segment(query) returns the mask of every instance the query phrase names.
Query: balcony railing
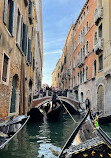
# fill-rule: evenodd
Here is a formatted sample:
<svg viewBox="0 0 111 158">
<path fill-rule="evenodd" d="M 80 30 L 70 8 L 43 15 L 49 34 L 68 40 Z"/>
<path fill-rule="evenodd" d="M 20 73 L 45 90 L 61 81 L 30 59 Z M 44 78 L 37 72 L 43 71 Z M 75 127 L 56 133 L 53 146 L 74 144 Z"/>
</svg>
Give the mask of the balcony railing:
<svg viewBox="0 0 111 158">
<path fill-rule="evenodd" d="M 94 41 L 94 51 L 98 56 L 99 52 L 103 51 L 104 47 L 104 39 L 100 37 L 99 36 L 98 40 Z"/>
<path fill-rule="evenodd" d="M 103 18 L 103 8 L 101 7 L 102 8 L 98 8 L 95 10 L 94 19 L 95 24 L 98 25 L 99 21 Z"/>
</svg>

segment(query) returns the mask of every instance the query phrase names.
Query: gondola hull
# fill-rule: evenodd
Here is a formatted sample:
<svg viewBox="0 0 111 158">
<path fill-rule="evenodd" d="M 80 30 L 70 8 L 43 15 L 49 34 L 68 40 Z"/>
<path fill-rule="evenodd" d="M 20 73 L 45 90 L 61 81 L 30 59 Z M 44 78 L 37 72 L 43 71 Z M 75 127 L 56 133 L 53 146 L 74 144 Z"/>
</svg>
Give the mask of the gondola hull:
<svg viewBox="0 0 111 158">
<path fill-rule="evenodd" d="M 90 111 L 90 109 L 88 112 L 81 122 L 72 134 L 67 142 L 63 148 L 61 154 L 60 153 L 59 158 L 80 158 L 85 157 L 90 158 L 95 157 L 93 158 L 103 157 L 107 157 L 107 158 L 111 157 L 111 140 L 101 128 L 99 126 L 99 129 L 95 129 L 93 123 L 92 117 Z"/>
<path fill-rule="evenodd" d="M 47 112 L 47 119 L 52 119 L 50 120 L 54 119 L 58 119 L 60 115 L 61 111 L 61 105 L 59 105 L 55 108 L 51 109 Z"/>
<path fill-rule="evenodd" d="M 12 124 L 7 125 L 6 126 L 4 122 L 4 126 L 1 126 L 0 129 L 0 150 L 2 150 L 13 138 L 13 136 L 14 138 L 16 134 L 17 135 L 21 129 L 25 126 L 30 117 L 31 116 L 27 116 L 27 117 L 20 121 Z"/>
<path fill-rule="evenodd" d="M 99 123 L 103 124 L 107 123 L 111 123 L 111 115 L 107 115 L 109 116 L 99 117 Z"/>
</svg>

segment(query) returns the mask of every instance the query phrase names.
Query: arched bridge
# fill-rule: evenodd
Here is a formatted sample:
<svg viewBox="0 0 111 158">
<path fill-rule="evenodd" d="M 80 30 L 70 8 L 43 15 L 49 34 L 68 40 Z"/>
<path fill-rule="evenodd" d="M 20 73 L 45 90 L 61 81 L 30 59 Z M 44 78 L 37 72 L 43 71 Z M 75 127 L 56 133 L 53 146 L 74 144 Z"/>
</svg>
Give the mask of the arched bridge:
<svg viewBox="0 0 111 158">
<path fill-rule="evenodd" d="M 76 101 L 70 98 L 62 96 L 57 97 L 61 99 L 60 100 L 64 103 L 66 103 L 71 107 L 77 111 L 79 110 L 79 102 Z M 35 99 L 33 101 L 32 108 L 37 108 L 43 104 L 49 101 L 51 101 L 51 98 L 53 97 L 49 96 L 47 97 L 46 97 Z"/>
</svg>

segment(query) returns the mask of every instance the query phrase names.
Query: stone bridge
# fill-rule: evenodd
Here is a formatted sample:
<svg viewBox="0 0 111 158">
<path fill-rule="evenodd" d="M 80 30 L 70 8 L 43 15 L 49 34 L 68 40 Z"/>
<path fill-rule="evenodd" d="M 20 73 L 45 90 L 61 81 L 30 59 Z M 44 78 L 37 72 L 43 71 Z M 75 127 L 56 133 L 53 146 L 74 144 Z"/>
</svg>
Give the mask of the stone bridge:
<svg viewBox="0 0 111 158">
<path fill-rule="evenodd" d="M 60 100 L 64 103 L 66 103 L 70 106 L 77 111 L 78 111 L 79 107 L 79 102 L 76 101 L 70 98 L 62 96 L 57 97 L 61 99 Z M 32 108 L 37 108 L 43 104 L 49 101 L 51 101 L 51 98 L 53 97 L 49 96 L 48 97 L 38 98 L 39 99 L 34 99 L 32 104 Z"/>
</svg>

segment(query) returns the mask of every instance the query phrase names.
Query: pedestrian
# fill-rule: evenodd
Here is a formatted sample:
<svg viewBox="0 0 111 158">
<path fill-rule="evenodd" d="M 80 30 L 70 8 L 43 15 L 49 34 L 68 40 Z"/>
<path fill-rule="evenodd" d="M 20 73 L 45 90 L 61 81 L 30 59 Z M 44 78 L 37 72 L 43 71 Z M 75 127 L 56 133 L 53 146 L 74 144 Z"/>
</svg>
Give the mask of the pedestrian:
<svg viewBox="0 0 111 158">
<path fill-rule="evenodd" d="M 88 96 L 85 101 L 86 110 L 89 109 L 90 109 L 90 102 L 88 98 Z"/>
</svg>

